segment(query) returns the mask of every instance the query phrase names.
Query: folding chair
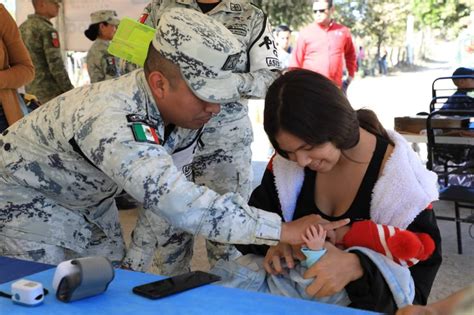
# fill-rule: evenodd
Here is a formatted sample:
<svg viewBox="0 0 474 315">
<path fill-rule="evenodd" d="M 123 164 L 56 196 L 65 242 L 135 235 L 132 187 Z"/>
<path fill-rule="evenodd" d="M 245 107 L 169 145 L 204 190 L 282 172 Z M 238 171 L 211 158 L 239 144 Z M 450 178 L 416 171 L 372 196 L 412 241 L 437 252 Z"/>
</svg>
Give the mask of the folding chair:
<svg viewBox="0 0 474 315">
<path fill-rule="evenodd" d="M 458 174 L 474 174 L 474 146 L 469 142 L 466 144 L 453 144 L 440 143 L 443 134 L 439 134 L 440 129 L 437 126 L 436 129 L 432 127 L 432 118 L 438 115 L 447 116 L 463 116 L 474 117 L 474 110 L 434 110 L 428 115 L 427 122 L 427 135 L 428 141 L 427 145 L 428 153 L 428 160 L 427 165 L 428 169 L 433 170 L 437 173 L 439 177 L 444 178 L 444 187 L 441 187 L 440 192 L 439 199 L 454 202 L 454 217 L 441 216 L 437 216 L 437 219 L 442 220 L 454 221 L 456 225 L 457 242 L 458 248 L 458 253 L 462 255 L 462 244 L 461 223 L 474 223 L 474 219 L 472 215 L 468 216 L 461 216 L 460 209 L 465 208 L 470 209 L 474 209 L 474 187 L 467 187 L 450 183 L 448 179 L 449 175 Z M 466 154 L 465 163 L 449 164 L 442 172 L 433 168 L 437 153 L 438 155 L 440 151 L 445 151 L 449 145 L 448 151 L 457 150 L 461 153 L 464 149 Z M 452 132 L 454 128 L 447 128 Z M 469 127 L 465 130 L 470 131 Z M 464 129 L 456 129 L 460 131 Z M 447 131 L 445 128 L 443 131 Z"/>
</svg>

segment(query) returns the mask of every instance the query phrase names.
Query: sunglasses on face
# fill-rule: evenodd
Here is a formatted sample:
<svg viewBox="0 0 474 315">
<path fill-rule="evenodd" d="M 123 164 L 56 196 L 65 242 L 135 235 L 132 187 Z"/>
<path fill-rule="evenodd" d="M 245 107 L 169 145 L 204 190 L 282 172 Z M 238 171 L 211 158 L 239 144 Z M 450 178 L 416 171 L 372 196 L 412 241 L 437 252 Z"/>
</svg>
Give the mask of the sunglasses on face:
<svg viewBox="0 0 474 315">
<path fill-rule="evenodd" d="M 312 11 L 314 12 L 312 13 L 324 13 L 329 9 L 316 9 Z"/>
</svg>

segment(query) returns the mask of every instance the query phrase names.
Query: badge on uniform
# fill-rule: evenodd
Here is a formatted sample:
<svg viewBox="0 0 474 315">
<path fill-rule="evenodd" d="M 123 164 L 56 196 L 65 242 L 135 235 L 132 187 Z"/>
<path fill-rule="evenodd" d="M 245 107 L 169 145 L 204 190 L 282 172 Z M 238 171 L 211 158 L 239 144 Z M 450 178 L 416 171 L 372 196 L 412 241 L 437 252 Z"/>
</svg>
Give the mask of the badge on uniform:
<svg viewBox="0 0 474 315">
<path fill-rule="evenodd" d="M 132 131 L 135 139 L 138 142 L 143 142 L 155 144 L 160 144 L 160 141 L 157 134 L 155 129 L 143 123 L 136 122 L 131 124 Z"/>
<path fill-rule="evenodd" d="M 234 70 L 236 67 L 239 61 L 240 57 L 240 53 L 235 53 L 237 54 L 229 55 L 227 58 L 224 64 L 221 69 L 225 71 L 227 71 Z"/>
<path fill-rule="evenodd" d="M 107 57 L 106 58 L 107 64 L 110 65 L 115 65 L 115 58 L 113 56 L 109 56 Z"/>
<path fill-rule="evenodd" d="M 241 8 L 240 4 L 230 3 L 230 10 L 233 11 L 242 11 L 242 6 Z"/>
<path fill-rule="evenodd" d="M 60 43 L 58 33 L 56 31 L 52 31 L 54 32 L 51 32 L 51 36 L 52 42 L 53 47 L 58 48 L 60 47 Z"/>
<path fill-rule="evenodd" d="M 226 27 L 235 35 L 241 36 L 243 37 L 247 36 L 247 28 L 245 24 L 233 24 Z"/>
<path fill-rule="evenodd" d="M 115 59 L 113 56 L 110 56 L 106 57 L 106 64 L 107 62 L 106 69 L 106 74 L 110 76 L 117 76 L 117 68 L 115 64 Z"/>
<path fill-rule="evenodd" d="M 139 19 L 138 22 L 142 24 L 144 24 L 146 21 L 149 15 L 150 14 L 144 13 L 143 13 Z"/>
<path fill-rule="evenodd" d="M 266 59 L 266 63 L 268 67 L 273 67 L 278 68 L 280 67 L 280 63 L 279 59 L 271 57 L 267 57 Z"/>
<path fill-rule="evenodd" d="M 268 36 L 264 36 L 263 40 L 262 41 L 259 45 L 259 47 L 261 47 L 265 45 L 267 50 L 269 50 L 273 48 L 276 49 L 276 47 L 274 41 Z"/>
</svg>

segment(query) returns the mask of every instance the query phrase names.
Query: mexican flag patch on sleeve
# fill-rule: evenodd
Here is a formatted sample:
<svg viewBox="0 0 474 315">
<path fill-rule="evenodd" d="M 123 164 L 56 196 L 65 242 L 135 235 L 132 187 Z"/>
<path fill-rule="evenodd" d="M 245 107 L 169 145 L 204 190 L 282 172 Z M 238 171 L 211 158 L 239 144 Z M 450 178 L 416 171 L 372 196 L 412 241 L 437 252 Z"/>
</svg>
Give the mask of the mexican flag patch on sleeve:
<svg viewBox="0 0 474 315">
<path fill-rule="evenodd" d="M 160 144 L 160 142 L 157 134 L 155 129 L 145 124 L 141 123 L 133 123 L 131 126 L 135 140 L 138 142 L 144 142 L 156 144 Z"/>
</svg>

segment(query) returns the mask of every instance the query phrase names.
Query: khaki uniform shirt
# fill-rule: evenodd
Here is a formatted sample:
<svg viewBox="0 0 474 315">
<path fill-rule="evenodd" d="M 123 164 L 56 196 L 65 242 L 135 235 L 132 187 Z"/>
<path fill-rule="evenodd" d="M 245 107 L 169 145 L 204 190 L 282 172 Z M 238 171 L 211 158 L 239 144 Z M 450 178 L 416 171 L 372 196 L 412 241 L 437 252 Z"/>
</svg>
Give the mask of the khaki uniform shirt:
<svg viewBox="0 0 474 315">
<path fill-rule="evenodd" d="M 30 84 L 26 85 L 26 92 L 35 95 L 43 104 L 59 95 L 72 89 L 73 87 L 68 76 L 61 54 L 58 32 L 47 18 L 34 14 L 28 16 L 27 20 L 19 27 L 22 38 L 29 52 L 36 70 L 36 74 L 34 79 Z"/>
<path fill-rule="evenodd" d="M 86 59 L 87 63 L 87 67 L 90 78 L 91 83 L 99 82 L 102 81 L 118 77 L 120 74 L 118 70 L 116 58 L 108 53 L 109 41 L 97 38 L 89 50 Z"/>
</svg>

